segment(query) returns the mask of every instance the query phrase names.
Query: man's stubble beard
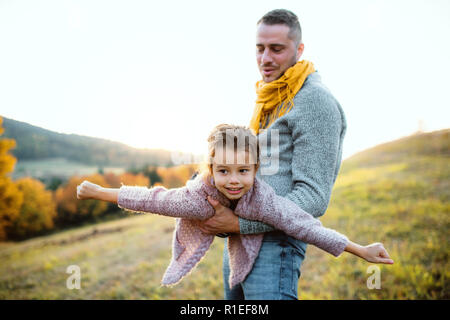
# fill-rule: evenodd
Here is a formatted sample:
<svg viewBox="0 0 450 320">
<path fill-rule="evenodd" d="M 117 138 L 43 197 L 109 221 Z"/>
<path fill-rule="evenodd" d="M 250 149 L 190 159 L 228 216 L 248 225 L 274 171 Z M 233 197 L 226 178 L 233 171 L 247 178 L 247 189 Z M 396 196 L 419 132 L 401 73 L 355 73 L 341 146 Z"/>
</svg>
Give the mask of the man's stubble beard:
<svg viewBox="0 0 450 320">
<path fill-rule="evenodd" d="M 285 73 L 288 69 L 295 65 L 298 61 L 295 53 L 294 56 L 293 55 L 292 60 L 288 68 L 287 68 L 275 79 L 271 81 L 275 81 L 281 78 Z"/>
</svg>

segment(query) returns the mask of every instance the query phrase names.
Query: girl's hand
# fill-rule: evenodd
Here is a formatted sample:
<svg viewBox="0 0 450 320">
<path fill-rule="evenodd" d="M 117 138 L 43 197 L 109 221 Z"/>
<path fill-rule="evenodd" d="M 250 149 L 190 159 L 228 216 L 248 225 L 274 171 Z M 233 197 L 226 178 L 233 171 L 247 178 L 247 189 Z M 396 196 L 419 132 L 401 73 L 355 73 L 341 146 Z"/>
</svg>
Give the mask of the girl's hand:
<svg viewBox="0 0 450 320">
<path fill-rule="evenodd" d="M 98 199 L 98 196 L 102 188 L 102 187 L 98 185 L 85 180 L 81 184 L 77 186 L 77 198 L 81 200 L 90 199 Z"/>
<path fill-rule="evenodd" d="M 393 264 L 394 262 L 392 259 L 391 260 L 387 251 L 384 247 L 382 243 L 374 243 L 364 247 L 364 251 L 363 258 L 369 262 L 385 264 Z"/>
</svg>

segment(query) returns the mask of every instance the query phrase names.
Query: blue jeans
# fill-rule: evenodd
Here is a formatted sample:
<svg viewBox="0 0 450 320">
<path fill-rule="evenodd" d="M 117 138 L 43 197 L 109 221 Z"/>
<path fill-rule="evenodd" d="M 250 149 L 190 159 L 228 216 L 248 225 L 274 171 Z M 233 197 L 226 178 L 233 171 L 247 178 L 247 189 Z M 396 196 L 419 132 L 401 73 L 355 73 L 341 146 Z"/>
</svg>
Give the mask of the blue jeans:
<svg viewBox="0 0 450 320">
<path fill-rule="evenodd" d="M 229 260 L 226 239 L 223 257 L 223 270 L 225 299 L 230 300 L 294 300 L 298 299 L 298 283 L 301 273 L 300 268 L 305 256 L 306 248 L 307 244 L 301 241 L 288 236 L 280 231 L 275 231 L 266 233 L 258 256 L 251 271 L 242 283 L 236 285 L 230 289 L 228 280 L 230 271 L 229 266 Z"/>
</svg>

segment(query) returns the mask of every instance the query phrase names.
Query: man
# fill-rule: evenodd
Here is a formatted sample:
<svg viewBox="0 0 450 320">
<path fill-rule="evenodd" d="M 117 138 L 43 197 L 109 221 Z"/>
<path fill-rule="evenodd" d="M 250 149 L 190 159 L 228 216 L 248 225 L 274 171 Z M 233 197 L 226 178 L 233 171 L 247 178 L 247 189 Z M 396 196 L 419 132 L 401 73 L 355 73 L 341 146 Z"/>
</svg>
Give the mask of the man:
<svg viewBox="0 0 450 320">
<path fill-rule="evenodd" d="M 296 15 L 287 10 L 273 10 L 262 17 L 257 23 L 256 52 L 257 62 L 262 78 L 257 84 L 257 100 L 250 126 L 259 136 L 271 141 L 272 135 L 277 134 L 279 138 L 279 145 L 269 153 L 278 155 L 278 167 L 275 174 L 262 174 L 262 167 L 257 175 L 274 188 L 277 194 L 293 201 L 302 209 L 318 218 L 325 213 L 330 199 L 332 188 L 340 167 L 342 155 L 342 144 L 346 129 L 346 120 L 340 105 L 321 81 L 311 62 L 299 61 L 304 49 L 301 37 L 301 29 Z M 213 234 L 230 233 L 253 234 L 265 232 L 263 244 L 251 272 L 242 283 L 232 288 L 228 286 L 229 265 L 226 246 L 224 252 L 224 282 L 226 299 L 296 299 L 300 268 L 305 256 L 306 244 L 260 222 L 251 221 L 235 216 L 231 209 L 223 207 L 214 201 L 210 201 L 216 211 L 215 216 L 199 224 L 204 232 Z"/>
</svg>

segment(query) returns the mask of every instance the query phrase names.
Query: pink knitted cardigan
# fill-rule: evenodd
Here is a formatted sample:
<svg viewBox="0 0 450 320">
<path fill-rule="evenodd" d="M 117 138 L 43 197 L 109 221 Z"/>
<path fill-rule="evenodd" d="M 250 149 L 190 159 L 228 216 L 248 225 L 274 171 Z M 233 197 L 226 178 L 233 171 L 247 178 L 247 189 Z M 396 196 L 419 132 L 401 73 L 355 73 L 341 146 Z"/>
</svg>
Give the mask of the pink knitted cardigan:
<svg viewBox="0 0 450 320">
<path fill-rule="evenodd" d="M 132 211 L 154 213 L 178 218 L 172 241 L 172 258 L 162 280 L 162 285 L 169 285 L 176 284 L 196 266 L 203 257 L 216 236 L 203 234 L 190 219 L 206 219 L 214 215 L 215 211 L 207 200 L 208 195 L 217 200 L 226 207 L 230 207 L 230 201 L 212 185 L 206 183 L 200 174 L 193 180 L 189 180 L 185 187 L 170 189 L 159 187 L 152 188 L 123 186 L 119 189 L 118 202 L 119 207 Z M 271 186 L 256 177 L 254 183 L 250 190 L 240 198 L 234 211 L 236 215 L 251 220 L 261 221 L 283 231 L 293 237 L 316 246 L 336 256 L 341 255 L 348 243 L 347 237 L 331 229 L 323 227 L 320 221 L 301 209 L 289 199 L 276 195 Z M 264 234 L 243 235 L 239 234 L 232 234 L 228 240 L 228 247 L 230 262 L 230 270 L 229 283 L 231 287 L 243 281 L 251 270 L 260 250 Z"/>
</svg>

